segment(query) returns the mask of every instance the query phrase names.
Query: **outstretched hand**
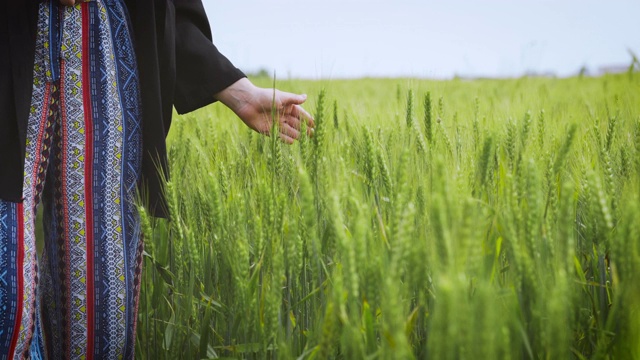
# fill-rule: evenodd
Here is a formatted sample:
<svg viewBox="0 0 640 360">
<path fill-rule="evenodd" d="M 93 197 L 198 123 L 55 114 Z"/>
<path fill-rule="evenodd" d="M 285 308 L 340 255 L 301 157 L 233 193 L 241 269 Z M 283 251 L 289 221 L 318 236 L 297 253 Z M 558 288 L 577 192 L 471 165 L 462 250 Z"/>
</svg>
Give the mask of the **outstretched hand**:
<svg viewBox="0 0 640 360">
<path fill-rule="evenodd" d="M 213 96 L 226 105 L 250 128 L 260 133 L 269 135 L 272 127 L 272 107 L 274 107 L 276 119 L 279 123 L 280 137 L 283 141 L 290 144 L 300 137 L 300 131 L 304 120 L 309 135 L 311 135 L 315 126 L 312 116 L 301 106 L 306 100 L 306 95 L 293 94 L 272 89 L 259 88 L 252 84 L 247 78 L 243 78 Z"/>
</svg>

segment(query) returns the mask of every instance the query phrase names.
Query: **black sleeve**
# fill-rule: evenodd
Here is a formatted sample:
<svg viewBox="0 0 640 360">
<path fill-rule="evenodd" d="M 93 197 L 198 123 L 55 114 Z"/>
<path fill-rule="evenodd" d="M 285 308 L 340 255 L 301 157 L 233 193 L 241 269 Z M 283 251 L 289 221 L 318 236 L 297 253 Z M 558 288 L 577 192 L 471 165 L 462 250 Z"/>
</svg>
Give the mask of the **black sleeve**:
<svg viewBox="0 0 640 360">
<path fill-rule="evenodd" d="M 179 114 L 183 114 L 215 102 L 213 95 L 229 86 L 245 76 L 243 72 L 235 67 L 225 56 L 221 54 L 212 42 L 210 27 L 204 8 L 200 0 L 175 0 L 176 36 L 176 81 L 174 105 Z"/>
<path fill-rule="evenodd" d="M 39 1 L 9 1 L 0 3 L 0 199 L 16 202 L 22 202 L 22 181 L 24 163 L 27 125 L 31 100 L 36 29 Z"/>
</svg>

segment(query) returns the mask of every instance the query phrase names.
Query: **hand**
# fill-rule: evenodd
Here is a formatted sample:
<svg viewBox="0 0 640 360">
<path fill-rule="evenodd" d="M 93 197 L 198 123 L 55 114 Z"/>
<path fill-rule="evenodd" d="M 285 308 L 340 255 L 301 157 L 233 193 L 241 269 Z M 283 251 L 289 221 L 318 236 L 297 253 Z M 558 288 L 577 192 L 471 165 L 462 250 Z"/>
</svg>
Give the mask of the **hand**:
<svg viewBox="0 0 640 360">
<path fill-rule="evenodd" d="M 306 95 L 299 95 L 275 90 L 275 99 L 273 89 L 259 88 L 252 84 L 247 78 L 243 78 L 213 96 L 228 107 L 250 128 L 260 133 L 269 135 L 272 127 L 272 106 L 275 106 L 276 118 L 279 122 L 280 138 L 285 142 L 290 144 L 299 138 L 302 120 L 306 122 L 308 135 L 312 134 L 315 125 L 312 116 L 300 106 L 306 99 Z"/>
<path fill-rule="evenodd" d="M 60 0 L 61 5 L 66 6 L 74 6 L 76 1 L 74 0 Z"/>
</svg>

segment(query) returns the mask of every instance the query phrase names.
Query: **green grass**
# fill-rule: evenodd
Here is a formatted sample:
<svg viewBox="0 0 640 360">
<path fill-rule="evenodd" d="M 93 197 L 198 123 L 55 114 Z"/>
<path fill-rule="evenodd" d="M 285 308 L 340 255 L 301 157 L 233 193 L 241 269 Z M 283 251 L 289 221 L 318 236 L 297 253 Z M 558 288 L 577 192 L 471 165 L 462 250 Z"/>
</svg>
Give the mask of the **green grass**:
<svg viewBox="0 0 640 360">
<path fill-rule="evenodd" d="M 216 358 L 277 359 L 462 359 L 466 358 L 563 359 L 640 358 L 640 174 L 640 79 L 636 73 L 598 78 L 435 81 L 400 79 L 372 79 L 320 82 L 283 80 L 277 84 L 280 89 L 310 94 L 306 108 L 315 114 L 317 126 L 314 137 L 289 146 L 251 132 L 220 104 L 176 118 L 168 141 L 172 178 L 167 187 L 171 222 L 144 218 L 147 239 L 136 348 L 139 359 Z M 270 79 L 255 79 L 262 86 L 270 86 Z"/>
</svg>

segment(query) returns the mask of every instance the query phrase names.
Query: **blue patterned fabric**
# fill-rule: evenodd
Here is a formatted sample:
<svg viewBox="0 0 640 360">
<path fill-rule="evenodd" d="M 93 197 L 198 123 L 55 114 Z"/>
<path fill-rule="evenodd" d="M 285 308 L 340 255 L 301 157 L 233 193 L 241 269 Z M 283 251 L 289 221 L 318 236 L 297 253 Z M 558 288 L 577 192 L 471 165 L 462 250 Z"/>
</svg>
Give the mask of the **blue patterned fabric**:
<svg viewBox="0 0 640 360">
<path fill-rule="evenodd" d="M 57 0 L 40 3 L 31 109 L 29 118 L 22 204 L 0 201 L 0 359 L 50 359 L 133 358 L 140 277 L 142 245 L 139 223 L 133 202 L 140 175 L 142 142 L 139 83 L 127 12 L 122 0 L 100 0 L 84 2 L 73 7 L 60 7 Z M 35 241 L 36 208 L 42 198 L 44 209 L 45 249 L 40 259 L 36 256 Z"/>
<path fill-rule="evenodd" d="M 17 205 L 15 204 L 0 200 L 0 354 L 5 354 L 9 352 L 10 345 L 16 314 L 16 308 L 17 290 L 16 281 L 17 273 L 15 260 L 17 251 Z"/>
</svg>

